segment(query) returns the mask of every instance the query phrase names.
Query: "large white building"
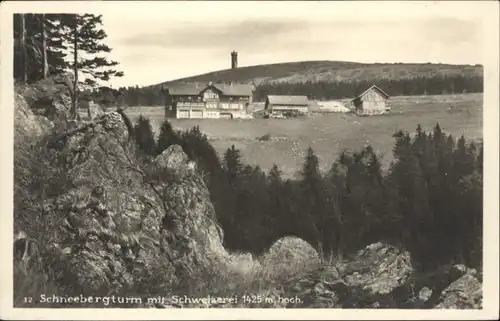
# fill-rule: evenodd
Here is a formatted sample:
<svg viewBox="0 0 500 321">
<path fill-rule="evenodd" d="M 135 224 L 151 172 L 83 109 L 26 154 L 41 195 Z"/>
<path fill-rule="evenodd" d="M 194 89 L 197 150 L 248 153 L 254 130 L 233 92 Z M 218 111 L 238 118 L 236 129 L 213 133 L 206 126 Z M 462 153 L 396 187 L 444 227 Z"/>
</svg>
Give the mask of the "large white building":
<svg viewBox="0 0 500 321">
<path fill-rule="evenodd" d="M 188 118 L 247 118 L 251 117 L 250 107 L 255 86 L 242 84 L 211 83 L 203 85 L 196 83 L 184 83 L 167 86 L 165 89 L 166 97 L 165 117 Z"/>
</svg>

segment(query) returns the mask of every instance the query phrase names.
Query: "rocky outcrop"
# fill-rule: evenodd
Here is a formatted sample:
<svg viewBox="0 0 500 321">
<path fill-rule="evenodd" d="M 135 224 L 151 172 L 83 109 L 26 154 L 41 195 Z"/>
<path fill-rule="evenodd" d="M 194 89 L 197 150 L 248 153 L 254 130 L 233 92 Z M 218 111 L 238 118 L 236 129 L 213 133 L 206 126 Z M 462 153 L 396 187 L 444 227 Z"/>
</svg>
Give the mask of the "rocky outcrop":
<svg viewBox="0 0 500 321">
<path fill-rule="evenodd" d="M 71 108 L 72 96 L 72 86 L 73 76 L 70 74 L 63 74 L 44 79 L 34 84 L 25 85 L 16 87 L 16 93 L 22 96 L 26 101 L 35 115 L 46 117 L 49 121 L 54 121 L 55 119 L 66 118 L 69 114 Z"/>
<path fill-rule="evenodd" d="M 376 243 L 368 246 L 349 262 L 339 263 L 334 266 L 324 266 L 304 276 L 298 278 L 289 283 L 282 293 L 290 298 L 296 296 L 301 299 L 301 303 L 290 303 L 286 307 L 305 308 L 315 307 L 324 308 L 405 308 L 424 309 L 435 308 L 439 309 L 448 308 L 481 308 L 482 300 L 482 287 L 475 270 L 461 265 L 450 266 L 432 274 L 432 276 L 418 277 L 412 267 L 409 253 L 386 244 Z"/>
<path fill-rule="evenodd" d="M 22 139 L 29 137 L 35 137 L 40 136 L 46 134 L 50 132 L 54 125 L 50 120 L 43 116 L 39 116 L 34 114 L 30 108 L 24 97 L 19 94 L 15 94 L 14 101 L 14 124 L 15 134 L 14 138 L 17 140 Z"/>
<path fill-rule="evenodd" d="M 395 306 L 394 300 L 391 296 L 391 292 L 410 278 L 412 271 L 409 253 L 384 244 L 377 243 L 369 246 L 359 252 L 355 258 L 346 262 L 341 262 L 331 265 L 325 264 L 305 277 L 301 277 L 288 284 L 288 296 L 296 296 L 301 298 L 302 304 L 290 304 L 290 307 L 350 308 L 374 308 Z"/>
<path fill-rule="evenodd" d="M 435 306 L 435 308 L 442 309 L 482 309 L 482 283 L 480 280 L 480 276 L 476 270 L 468 268 L 463 265 L 454 265 L 450 272 L 453 281 L 440 293 L 439 301 Z"/>
<path fill-rule="evenodd" d="M 93 295 L 127 293 L 132 289 L 139 292 L 143 284 L 148 286 L 144 293 L 150 295 L 156 293 L 164 295 L 200 268 L 207 269 L 215 262 L 224 260 L 227 254 L 222 245 L 222 231 L 217 224 L 206 186 L 179 146 L 172 146 L 147 166 L 137 158 L 121 115 L 115 112 L 108 112 L 96 116 L 91 122 L 66 122 L 64 130 L 49 134 L 44 153 L 56 155 L 57 166 L 64 169 L 70 182 L 65 190 L 55 197 L 46 198 L 40 206 L 43 223 L 54 224 L 50 235 L 45 235 L 40 251 L 49 272 L 55 278 L 63 294 L 89 294 Z M 36 127 L 39 119 L 24 104 L 17 112 L 21 115 L 15 125 L 17 129 Z"/>
<path fill-rule="evenodd" d="M 96 103 L 89 98 L 85 98 L 87 99 L 82 99 L 79 104 L 79 108 L 87 112 L 87 120 L 91 120 L 97 117 L 103 113 L 104 112 L 100 105 Z"/>
</svg>

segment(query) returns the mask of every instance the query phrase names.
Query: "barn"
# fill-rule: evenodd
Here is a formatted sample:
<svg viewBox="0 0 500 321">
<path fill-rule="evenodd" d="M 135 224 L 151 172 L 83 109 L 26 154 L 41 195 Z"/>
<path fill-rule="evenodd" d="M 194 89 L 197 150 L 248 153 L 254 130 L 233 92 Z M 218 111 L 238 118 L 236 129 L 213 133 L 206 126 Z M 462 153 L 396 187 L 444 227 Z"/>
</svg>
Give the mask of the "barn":
<svg viewBox="0 0 500 321">
<path fill-rule="evenodd" d="M 379 115 L 384 114 L 390 111 L 390 109 L 387 104 L 389 97 L 390 96 L 381 89 L 375 85 L 373 85 L 362 93 L 354 98 L 351 102 L 353 104 L 356 114 L 361 116 L 368 115 Z"/>
<path fill-rule="evenodd" d="M 272 113 L 275 112 L 281 112 L 279 113 L 290 111 L 305 113 L 309 112 L 309 99 L 305 96 L 278 95 L 268 95 L 266 99 L 265 110 Z"/>
</svg>

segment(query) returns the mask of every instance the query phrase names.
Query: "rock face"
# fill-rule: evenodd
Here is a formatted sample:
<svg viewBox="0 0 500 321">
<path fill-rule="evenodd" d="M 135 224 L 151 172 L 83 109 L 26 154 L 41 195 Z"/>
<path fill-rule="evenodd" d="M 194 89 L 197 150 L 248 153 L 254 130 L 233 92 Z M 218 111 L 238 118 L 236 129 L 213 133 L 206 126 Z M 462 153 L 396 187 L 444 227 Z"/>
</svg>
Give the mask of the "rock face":
<svg viewBox="0 0 500 321">
<path fill-rule="evenodd" d="M 462 265 L 455 265 L 450 272 L 454 281 L 441 292 L 439 301 L 435 308 L 442 309 L 482 309 L 482 284 L 479 280 L 477 271 L 474 269 L 470 269 Z"/>
<path fill-rule="evenodd" d="M 98 114 L 91 122 L 65 123 L 64 131 L 51 133 L 46 153 L 57 155 L 58 165 L 64 168 L 70 181 L 69 187 L 55 197 L 46 198 L 40 206 L 43 220 L 47 222 L 57 222 L 40 250 L 50 273 L 54 276 L 63 294 L 88 294 L 95 295 L 125 293 L 131 289 L 137 290 L 147 285 L 144 294 L 168 295 L 168 289 L 188 278 L 190 273 L 200 268 L 209 268 L 214 261 L 221 262 L 228 256 L 222 244 L 222 231 L 217 224 L 206 186 L 179 146 L 171 146 L 148 166 L 138 160 L 121 115 L 115 112 Z M 39 120 L 20 98 L 16 111 L 16 130 L 31 128 L 38 130 Z M 48 121 L 54 106 L 66 111 L 54 99 L 41 115 Z"/>
<path fill-rule="evenodd" d="M 103 113 L 103 109 L 96 103 L 88 98 L 86 99 L 82 99 L 79 104 L 79 108 L 80 110 L 84 110 L 87 114 L 88 121 L 89 120 L 91 120 L 95 118 Z"/>
<path fill-rule="evenodd" d="M 183 264 L 182 268 L 189 272 L 198 267 L 201 259 L 203 264 L 209 266 L 228 259 L 228 255 L 222 244 L 223 234 L 222 229 L 215 223 L 217 219 L 214 209 L 210 201 L 210 196 L 207 188 L 202 178 L 188 160 L 187 156 L 179 145 L 173 145 L 164 150 L 154 161 L 150 169 L 155 175 L 149 178 L 150 187 L 161 201 L 162 208 L 169 214 L 163 217 L 162 226 L 162 248 L 167 249 L 175 253 L 172 259 Z"/>
<path fill-rule="evenodd" d="M 72 87 L 73 76 L 69 74 L 64 74 L 42 80 L 34 84 L 16 87 L 16 92 L 22 96 L 23 96 L 26 101 L 35 115 L 43 116 L 52 121 L 59 118 L 66 118 L 71 108 Z"/>
<path fill-rule="evenodd" d="M 380 243 L 376 243 L 368 246 L 349 262 L 338 264 L 334 267 L 322 267 L 289 283 L 284 291 L 288 297 L 298 296 L 302 302 L 298 304 L 288 304 L 288 307 L 303 308 L 317 307 L 317 308 L 434 308 L 440 309 L 447 308 L 481 308 L 482 298 L 482 288 L 481 283 L 478 279 L 475 270 L 458 265 L 446 268 L 429 278 L 415 279 L 409 253 L 388 245 Z M 439 290 L 439 284 L 445 284 L 444 290 Z M 435 294 L 431 288 L 436 289 Z"/>
<path fill-rule="evenodd" d="M 45 117 L 36 115 L 31 111 L 30 107 L 24 98 L 24 97 L 17 93 L 14 98 L 14 102 L 15 106 L 14 111 L 14 117 L 15 139 L 23 139 L 27 137 L 34 137 L 49 133 L 54 126 L 52 122 Z"/>
</svg>

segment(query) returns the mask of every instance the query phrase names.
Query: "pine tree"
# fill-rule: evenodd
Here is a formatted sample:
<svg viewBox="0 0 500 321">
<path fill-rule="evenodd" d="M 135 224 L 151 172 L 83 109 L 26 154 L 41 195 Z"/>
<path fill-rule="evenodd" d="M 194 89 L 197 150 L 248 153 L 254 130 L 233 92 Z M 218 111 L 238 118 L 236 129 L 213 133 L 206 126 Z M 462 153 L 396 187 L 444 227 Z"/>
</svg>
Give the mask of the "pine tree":
<svg viewBox="0 0 500 321">
<path fill-rule="evenodd" d="M 180 141 L 173 129 L 169 121 L 165 120 L 162 124 L 160 128 L 160 132 L 159 133 L 157 143 L 158 153 L 162 152 L 170 146 L 170 145 L 179 144 Z"/>
<path fill-rule="evenodd" d="M 274 164 L 269 172 L 268 176 L 270 184 L 273 186 L 278 186 L 282 185 L 282 172 L 278 167 L 276 164 Z"/>
<path fill-rule="evenodd" d="M 45 14 L 41 14 L 40 21 L 39 20 L 41 38 L 42 64 L 42 76 L 44 79 L 48 77 L 49 76 L 49 72 L 47 54 L 47 34 L 46 29 Z"/>
<path fill-rule="evenodd" d="M 139 149 L 143 152 L 148 155 L 155 155 L 156 151 L 157 151 L 153 133 L 151 125 L 149 120 L 140 115 L 134 128 L 134 137 L 137 145 Z"/>
<path fill-rule="evenodd" d="M 102 42 L 107 36 L 106 32 L 101 28 L 102 22 L 102 15 L 85 14 L 81 15 L 77 14 L 66 14 L 62 15 L 61 24 L 66 30 L 64 39 L 68 44 L 72 59 L 69 65 L 74 74 L 73 87 L 73 96 L 72 115 L 76 118 L 78 97 L 79 85 L 94 86 L 100 81 L 107 81 L 112 77 L 119 77 L 123 76 L 123 72 L 111 68 L 119 63 L 115 61 L 109 61 L 103 54 L 111 52 L 111 48 Z M 79 73 L 86 75 L 84 81 L 79 80 Z"/>
<path fill-rule="evenodd" d="M 26 83 L 28 79 L 27 75 L 28 69 L 27 61 L 28 61 L 27 53 L 26 20 L 26 15 L 24 14 L 20 14 L 19 17 L 19 29 L 20 37 L 19 44 L 21 55 L 20 63 L 21 69 L 21 79 L 22 83 Z"/>
<path fill-rule="evenodd" d="M 14 77 L 19 80 L 26 79 L 27 82 L 34 82 L 52 75 L 60 73 L 68 66 L 64 59 L 65 55 L 64 50 L 66 49 L 62 40 L 65 31 L 61 23 L 61 19 L 59 14 L 14 14 L 14 38 L 15 42 L 14 55 Z"/>
<path fill-rule="evenodd" d="M 321 176 L 320 172 L 319 171 L 319 162 L 318 158 L 311 147 L 309 147 L 307 151 L 306 157 L 303 165 L 301 175 L 302 173 L 303 180 L 307 183 L 314 184 Z"/>
<path fill-rule="evenodd" d="M 224 155 L 223 162 L 225 170 L 226 171 L 229 183 L 233 187 L 234 187 L 239 175 L 241 174 L 243 167 L 241 160 L 241 153 L 239 149 L 236 149 L 233 144 L 230 148 L 227 149 Z"/>
</svg>

